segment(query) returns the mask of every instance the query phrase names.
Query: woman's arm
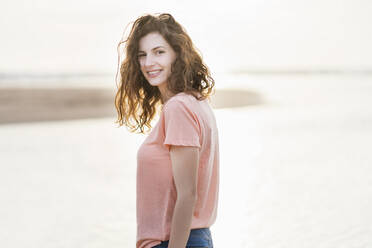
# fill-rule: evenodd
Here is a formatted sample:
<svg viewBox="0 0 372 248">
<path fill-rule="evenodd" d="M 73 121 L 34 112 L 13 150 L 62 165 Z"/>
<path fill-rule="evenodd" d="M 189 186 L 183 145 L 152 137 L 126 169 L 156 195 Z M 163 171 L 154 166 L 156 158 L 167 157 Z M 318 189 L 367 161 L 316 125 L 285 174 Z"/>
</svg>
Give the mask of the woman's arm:
<svg viewBox="0 0 372 248">
<path fill-rule="evenodd" d="M 197 197 L 197 181 L 199 158 L 199 147 L 175 146 L 171 145 L 170 152 L 173 174 L 177 192 L 177 198 L 173 215 L 171 227 L 170 242 L 169 240 L 168 248 L 185 248 L 190 232 L 191 221 Z"/>
</svg>

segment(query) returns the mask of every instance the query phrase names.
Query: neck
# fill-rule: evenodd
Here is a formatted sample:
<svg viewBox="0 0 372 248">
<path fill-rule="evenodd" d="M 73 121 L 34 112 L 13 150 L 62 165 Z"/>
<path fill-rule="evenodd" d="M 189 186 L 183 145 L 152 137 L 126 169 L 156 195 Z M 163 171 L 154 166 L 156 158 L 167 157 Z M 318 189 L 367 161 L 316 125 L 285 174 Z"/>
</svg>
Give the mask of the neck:
<svg viewBox="0 0 372 248">
<path fill-rule="evenodd" d="M 167 88 L 166 85 L 162 85 L 158 86 L 158 88 L 161 94 L 161 100 L 163 104 L 166 104 L 164 103 L 170 99 L 173 95 Z"/>
</svg>

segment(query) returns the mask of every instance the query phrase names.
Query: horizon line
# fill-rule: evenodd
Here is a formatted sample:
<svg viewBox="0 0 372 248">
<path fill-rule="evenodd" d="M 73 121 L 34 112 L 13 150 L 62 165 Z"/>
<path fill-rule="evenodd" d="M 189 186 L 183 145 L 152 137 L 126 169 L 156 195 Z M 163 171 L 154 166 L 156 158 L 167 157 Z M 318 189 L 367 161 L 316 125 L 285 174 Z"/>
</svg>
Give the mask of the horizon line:
<svg viewBox="0 0 372 248">
<path fill-rule="evenodd" d="M 232 74 L 289 74 L 327 74 L 372 74 L 372 69 L 238 69 L 234 70 L 230 70 L 225 72 L 217 72 L 215 73 Z M 77 72 L 39 73 L 38 72 L 34 73 L 27 72 L 23 73 L 4 73 L 0 72 L 0 80 L 9 79 L 18 79 L 27 78 L 31 79 L 33 78 L 38 79 L 42 78 L 46 79 L 51 78 L 62 78 L 69 79 L 78 78 L 101 77 L 115 77 L 116 74 L 112 73 L 104 72 L 95 73 L 87 72 Z"/>
</svg>

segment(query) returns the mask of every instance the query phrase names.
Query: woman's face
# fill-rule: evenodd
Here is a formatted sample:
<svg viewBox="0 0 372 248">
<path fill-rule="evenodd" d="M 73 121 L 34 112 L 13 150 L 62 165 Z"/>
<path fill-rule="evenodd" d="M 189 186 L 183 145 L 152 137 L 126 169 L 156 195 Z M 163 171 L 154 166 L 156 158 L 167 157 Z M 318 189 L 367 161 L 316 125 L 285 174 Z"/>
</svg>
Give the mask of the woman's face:
<svg viewBox="0 0 372 248">
<path fill-rule="evenodd" d="M 176 54 L 172 47 L 168 43 L 160 34 L 156 32 L 152 32 L 141 38 L 139 42 L 139 47 L 138 58 L 142 73 L 149 83 L 153 86 L 157 86 L 161 88 L 165 89 L 168 78 L 171 74 L 171 67 L 176 58 Z"/>
</svg>

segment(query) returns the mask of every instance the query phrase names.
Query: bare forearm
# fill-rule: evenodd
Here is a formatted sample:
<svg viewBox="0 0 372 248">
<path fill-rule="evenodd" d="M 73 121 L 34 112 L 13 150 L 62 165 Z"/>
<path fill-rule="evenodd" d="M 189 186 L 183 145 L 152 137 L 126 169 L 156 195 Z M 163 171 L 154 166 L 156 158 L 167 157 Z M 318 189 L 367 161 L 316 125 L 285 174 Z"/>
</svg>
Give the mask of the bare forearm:
<svg viewBox="0 0 372 248">
<path fill-rule="evenodd" d="M 196 197 L 191 196 L 189 197 L 185 197 L 181 199 L 177 199 L 173 215 L 171 229 L 170 239 L 169 243 L 168 248 L 185 248 L 190 232 L 191 222 L 195 204 L 196 202 Z"/>
</svg>

